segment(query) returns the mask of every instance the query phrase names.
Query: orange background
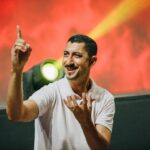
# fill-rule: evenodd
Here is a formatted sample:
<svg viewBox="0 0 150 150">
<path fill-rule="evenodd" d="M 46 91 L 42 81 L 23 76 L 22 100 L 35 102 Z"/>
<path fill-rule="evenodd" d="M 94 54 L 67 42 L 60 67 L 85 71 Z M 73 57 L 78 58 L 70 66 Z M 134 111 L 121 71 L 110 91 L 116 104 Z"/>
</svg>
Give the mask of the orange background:
<svg viewBox="0 0 150 150">
<path fill-rule="evenodd" d="M 122 0 L 109 0 L 105 1 L 101 0 L 43 0 L 0 0 L 0 54 L 0 66 L 1 70 L 0 77 L 0 101 L 5 101 L 8 82 L 10 74 L 10 50 L 16 38 L 16 26 L 18 23 L 21 27 L 23 37 L 32 47 L 33 51 L 29 60 L 25 68 L 25 71 L 34 65 L 48 58 L 58 59 L 62 56 L 64 47 L 67 39 L 70 36 L 77 33 L 85 34 L 89 34 L 103 21 L 108 28 L 104 35 L 99 35 L 94 39 L 97 41 L 99 50 L 98 53 L 98 62 L 93 68 L 92 73 L 92 77 L 96 80 L 98 84 L 106 88 L 114 94 L 135 94 L 150 91 L 150 6 L 150 0 L 144 0 L 143 6 L 145 3 L 146 6 L 141 7 L 140 0 L 137 0 L 137 6 L 128 9 L 126 14 L 123 11 L 130 7 L 133 0 L 127 0 L 129 5 L 121 7 L 121 11 L 116 8 L 124 1 Z M 115 24 L 115 26 L 111 26 L 112 22 L 116 20 L 122 13 L 122 19 Z M 116 15 L 112 15 L 111 20 L 104 20 L 113 13 L 114 9 L 117 11 Z M 135 9 L 136 13 L 132 13 Z M 139 7 L 138 10 L 135 8 Z"/>
</svg>

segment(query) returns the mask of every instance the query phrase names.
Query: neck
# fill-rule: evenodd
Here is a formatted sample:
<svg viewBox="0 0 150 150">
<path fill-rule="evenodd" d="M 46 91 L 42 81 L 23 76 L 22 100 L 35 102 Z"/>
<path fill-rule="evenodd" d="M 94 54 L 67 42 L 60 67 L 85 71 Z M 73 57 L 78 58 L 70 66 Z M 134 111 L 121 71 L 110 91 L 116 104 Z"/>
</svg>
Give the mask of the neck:
<svg viewBox="0 0 150 150">
<path fill-rule="evenodd" d="M 82 96 L 82 93 L 85 92 L 85 93 L 90 89 L 91 85 L 91 81 L 88 77 L 87 79 L 80 81 L 79 82 L 71 80 L 69 81 L 72 88 L 74 92 L 81 96 Z"/>
</svg>

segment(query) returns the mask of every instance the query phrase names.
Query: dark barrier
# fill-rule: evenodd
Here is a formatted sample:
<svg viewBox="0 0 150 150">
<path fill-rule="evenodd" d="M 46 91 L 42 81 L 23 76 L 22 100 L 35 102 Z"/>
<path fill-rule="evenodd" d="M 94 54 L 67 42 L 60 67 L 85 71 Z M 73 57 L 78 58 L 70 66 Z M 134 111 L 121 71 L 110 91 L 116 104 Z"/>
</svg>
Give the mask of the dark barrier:
<svg viewBox="0 0 150 150">
<path fill-rule="evenodd" d="M 34 134 L 34 124 L 33 122 L 27 123 L 18 123 L 10 121 L 7 119 L 6 112 L 5 110 L 0 110 L 0 150 L 33 150 Z"/>
<path fill-rule="evenodd" d="M 116 111 L 113 130 L 112 139 L 110 146 L 110 150 L 150 150 L 150 95 L 144 95 L 142 96 L 137 96 L 123 97 L 117 98 L 115 99 L 116 107 Z M 34 136 L 34 124 L 33 122 L 27 123 L 15 123 L 8 120 L 6 115 L 5 110 L 0 110 L 0 150 L 33 150 Z"/>
<path fill-rule="evenodd" d="M 113 130 L 112 139 L 110 147 L 110 150 L 150 150 L 150 95 L 145 95 L 141 96 L 136 96 L 117 98 L 115 99 L 116 107 L 116 112 L 114 122 L 114 126 Z"/>
</svg>

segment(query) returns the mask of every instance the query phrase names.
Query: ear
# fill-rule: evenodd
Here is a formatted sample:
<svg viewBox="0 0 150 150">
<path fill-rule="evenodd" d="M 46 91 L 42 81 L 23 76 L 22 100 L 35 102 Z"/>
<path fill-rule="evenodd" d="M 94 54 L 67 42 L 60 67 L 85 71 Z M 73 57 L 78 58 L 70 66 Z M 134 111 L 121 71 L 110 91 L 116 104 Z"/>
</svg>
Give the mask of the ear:
<svg viewBox="0 0 150 150">
<path fill-rule="evenodd" d="M 90 62 L 90 66 L 92 66 L 96 63 L 97 59 L 97 57 L 96 56 L 92 56 Z"/>
</svg>

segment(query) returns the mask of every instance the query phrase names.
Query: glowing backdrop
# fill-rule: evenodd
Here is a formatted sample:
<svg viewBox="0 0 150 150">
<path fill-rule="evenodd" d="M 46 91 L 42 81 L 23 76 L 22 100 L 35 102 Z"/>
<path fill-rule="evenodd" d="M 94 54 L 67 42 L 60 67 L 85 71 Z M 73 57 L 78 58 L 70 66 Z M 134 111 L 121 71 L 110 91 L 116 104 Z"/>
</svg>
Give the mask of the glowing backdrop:
<svg viewBox="0 0 150 150">
<path fill-rule="evenodd" d="M 27 70 L 34 65 L 48 58 L 60 59 L 63 53 L 63 49 L 66 41 L 70 35 L 78 33 L 86 34 L 92 37 L 97 41 L 99 49 L 98 56 L 98 61 L 92 71 L 92 77 L 101 85 L 115 94 L 121 94 L 136 93 L 150 91 L 150 16 L 150 0 L 109 0 L 105 1 L 101 0 L 78 0 L 74 1 L 68 0 L 42 0 L 44 1 L 36 0 L 0 0 L 0 55 L 0 66 L 1 70 L 0 77 L 0 101 L 5 100 L 6 98 L 6 92 L 10 71 L 10 49 L 16 38 L 16 26 L 18 23 L 21 27 L 24 39 L 29 42 L 33 49 L 30 59 L 25 68 Z"/>
</svg>

